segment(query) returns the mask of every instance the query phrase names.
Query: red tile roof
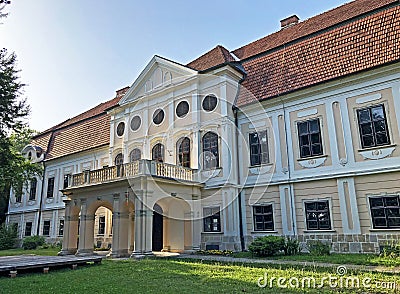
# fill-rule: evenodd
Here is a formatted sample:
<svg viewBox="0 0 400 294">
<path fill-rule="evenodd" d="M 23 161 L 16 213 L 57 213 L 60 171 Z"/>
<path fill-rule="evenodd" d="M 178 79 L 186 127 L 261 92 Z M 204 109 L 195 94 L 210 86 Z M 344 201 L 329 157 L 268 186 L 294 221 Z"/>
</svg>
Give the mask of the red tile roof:
<svg viewBox="0 0 400 294">
<path fill-rule="evenodd" d="M 202 71 L 216 66 L 219 65 L 235 61 L 234 57 L 231 54 L 227 49 L 220 45 L 219 45 L 214 48 L 193 61 L 187 64 L 187 66 L 193 69 L 198 71 Z"/>
<path fill-rule="evenodd" d="M 316 16 L 292 26 L 284 29 L 260 39 L 235 50 L 233 52 L 238 58 L 242 60 L 283 45 L 295 40 L 339 24 L 366 13 L 370 12 L 390 4 L 400 2 L 397 0 L 356 0 Z"/>
<path fill-rule="evenodd" d="M 242 85 L 255 96 L 245 94 L 240 96 L 237 103 L 240 106 L 251 102 L 255 99 L 261 100 L 279 95 L 326 81 L 392 62 L 400 60 L 400 47 L 398 43 L 400 39 L 400 6 L 398 5 L 367 16 L 309 38 L 259 57 L 245 61 L 242 64 L 248 74 Z M 372 1 L 359 0 L 358 3 L 368 3 Z"/>
<path fill-rule="evenodd" d="M 41 147 L 46 153 L 46 160 L 52 159 L 74 153 L 90 149 L 109 144 L 110 130 L 110 117 L 107 113 L 107 110 L 118 105 L 118 103 L 129 87 L 127 87 L 117 91 L 116 97 L 110 100 L 100 104 L 95 107 L 61 123 L 41 133 L 33 138 L 32 144 Z"/>
</svg>

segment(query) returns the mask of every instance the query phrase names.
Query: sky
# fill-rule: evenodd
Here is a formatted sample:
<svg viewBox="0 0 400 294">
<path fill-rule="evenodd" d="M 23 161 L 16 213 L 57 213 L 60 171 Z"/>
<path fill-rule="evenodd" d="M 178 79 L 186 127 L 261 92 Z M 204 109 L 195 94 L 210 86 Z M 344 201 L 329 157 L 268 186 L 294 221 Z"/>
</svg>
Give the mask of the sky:
<svg viewBox="0 0 400 294">
<path fill-rule="evenodd" d="M 348 2 L 351 0 L 251 0 L 212 0 L 193 1 L 173 0 L 167 1 L 139 0 L 122 0 L 116 1 L 96 0 L 11 0 L 11 4 L 3 12 L 9 12 L 9 17 L 0 20 L 0 47 L 16 54 L 21 82 L 27 84 L 23 94 L 31 108 L 29 124 L 32 129 L 42 131 L 114 97 L 116 90 L 131 85 L 154 55 L 159 55 L 183 64 L 186 64 L 218 45 L 222 45 L 229 50 L 233 50 L 279 30 L 280 20 L 295 14 L 303 20 Z"/>
</svg>

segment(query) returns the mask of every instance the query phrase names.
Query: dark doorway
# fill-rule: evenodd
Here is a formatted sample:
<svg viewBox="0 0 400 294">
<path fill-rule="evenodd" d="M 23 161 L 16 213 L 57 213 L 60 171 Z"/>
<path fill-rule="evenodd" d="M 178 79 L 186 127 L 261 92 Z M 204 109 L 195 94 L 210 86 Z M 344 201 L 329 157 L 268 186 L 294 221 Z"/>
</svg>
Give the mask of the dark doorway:
<svg viewBox="0 0 400 294">
<path fill-rule="evenodd" d="M 162 209 L 159 205 L 155 204 L 154 207 L 153 218 L 153 222 L 152 243 L 152 250 L 155 251 L 161 251 L 163 248 L 163 222 Z"/>
</svg>

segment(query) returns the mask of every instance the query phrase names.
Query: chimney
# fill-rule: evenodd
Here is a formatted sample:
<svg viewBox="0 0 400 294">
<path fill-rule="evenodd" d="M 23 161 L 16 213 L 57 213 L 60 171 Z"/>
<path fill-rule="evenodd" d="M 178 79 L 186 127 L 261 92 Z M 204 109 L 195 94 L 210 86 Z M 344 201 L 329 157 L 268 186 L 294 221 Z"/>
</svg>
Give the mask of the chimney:
<svg viewBox="0 0 400 294">
<path fill-rule="evenodd" d="M 285 29 L 298 23 L 299 21 L 299 17 L 296 15 L 292 15 L 280 21 L 281 27 L 281 29 Z"/>
</svg>

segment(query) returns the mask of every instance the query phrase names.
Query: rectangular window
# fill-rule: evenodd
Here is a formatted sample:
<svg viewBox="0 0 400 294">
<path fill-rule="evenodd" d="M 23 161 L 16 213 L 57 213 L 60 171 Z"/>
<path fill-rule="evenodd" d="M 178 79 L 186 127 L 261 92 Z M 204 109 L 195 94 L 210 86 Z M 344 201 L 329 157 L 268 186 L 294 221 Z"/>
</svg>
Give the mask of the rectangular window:
<svg viewBox="0 0 400 294">
<path fill-rule="evenodd" d="M 204 232 L 221 232 L 220 212 L 219 207 L 216 207 L 212 208 L 204 208 L 203 212 L 204 214 Z"/>
<path fill-rule="evenodd" d="M 257 231 L 273 231 L 274 229 L 273 212 L 273 208 L 272 204 L 270 205 L 258 206 L 253 206 L 253 212 L 254 230 Z"/>
<path fill-rule="evenodd" d="M 99 219 L 99 223 L 98 234 L 100 235 L 104 235 L 105 233 L 105 216 L 100 216 Z"/>
<path fill-rule="evenodd" d="M 63 189 L 66 189 L 69 185 L 69 179 L 71 175 L 70 174 L 66 174 L 65 176 L 64 174 L 63 185 Z"/>
<path fill-rule="evenodd" d="M 35 178 L 31 180 L 30 187 L 29 200 L 35 200 L 36 198 L 37 181 Z"/>
<path fill-rule="evenodd" d="M 50 177 L 49 179 L 48 177 L 47 193 L 47 198 L 53 198 L 54 190 L 54 182 L 55 178 L 54 177 Z"/>
<path fill-rule="evenodd" d="M 390 144 L 389 132 L 388 131 L 385 110 L 383 105 L 376 105 L 373 106 L 357 110 L 358 122 L 362 147 L 362 148 L 366 148 L 379 146 L 386 145 Z"/>
<path fill-rule="evenodd" d="M 369 199 L 370 207 L 372 219 L 373 228 L 380 229 L 385 229 L 400 228 L 400 201 L 399 196 L 393 195 L 395 196 L 371 197 Z"/>
<path fill-rule="evenodd" d="M 267 135 L 267 131 L 262 131 L 264 132 L 256 132 L 249 134 L 249 138 L 250 158 L 250 162 L 251 166 L 254 166 L 264 164 L 269 162 L 268 144 Z"/>
<path fill-rule="evenodd" d="M 321 155 L 323 154 L 322 141 L 320 125 L 319 118 L 298 123 L 297 122 L 300 153 L 300 157 L 303 158 Z"/>
<path fill-rule="evenodd" d="M 25 236 L 31 236 L 32 230 L 32 222 L 26 222 L 25 227 Z"/>
<path fill-rule="evenodd" d="M 61 219 L 59 222 L 59 230 L 58 234 L 59 236 L 63 236 L 64 230 L 64 220 Z"/>
<path fill-rule="evenodd" d="M 43 224 L 43 236 L 49 236 L 50 234 L 50 222 L 49 220 L 45 220 Z"/>
<path fill-rule="evenodd" d="M 305 202 L 305 209 L 307 226 L 307 230 L 331 230 L 331 225 L 329 205 L 329 201 L 315 201 L 313 202 Z"/>
</svg>

